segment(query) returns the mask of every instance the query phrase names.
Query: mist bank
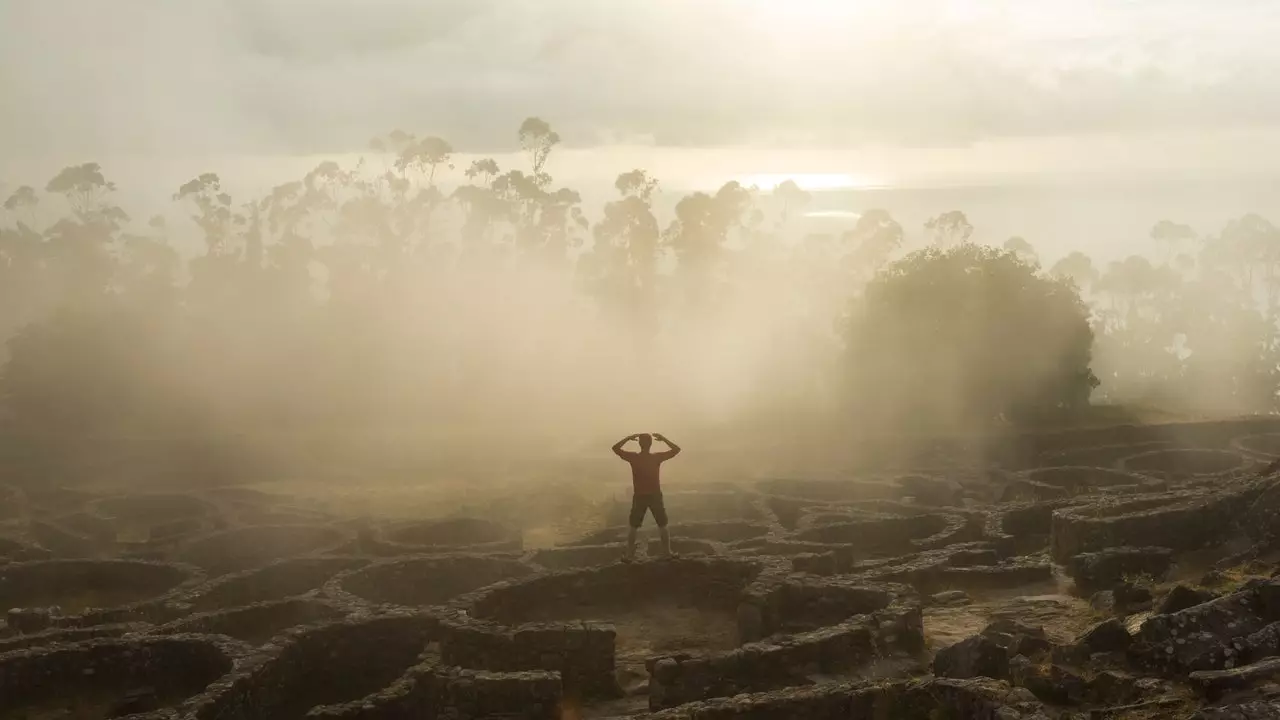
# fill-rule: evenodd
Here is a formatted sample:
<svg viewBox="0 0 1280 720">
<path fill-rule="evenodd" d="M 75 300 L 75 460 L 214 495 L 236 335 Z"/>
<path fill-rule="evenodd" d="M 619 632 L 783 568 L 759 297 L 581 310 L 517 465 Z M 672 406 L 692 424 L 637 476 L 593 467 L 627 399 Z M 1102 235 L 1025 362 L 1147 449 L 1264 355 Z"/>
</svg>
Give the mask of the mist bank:
<svg viewBox="0 0 1280 720">
<path fill-rule="evenodd" d="M 1179 414 L 1275 413 L 1280 376 L 1275 356 L 1279 231 L 1260 215 L 1244 214 L 1207 229 L 1154 219 L 1131 242 L 1153 250 L 1111 262 L 1074 250 L 1054 260 L 1037 238 L 991 230 L 965 211 L 941 204 L 918 222 L 883 207 L 861 206 L 824 228 L 824 208 L 894 190 L 807 191 L 797 182 L 781 182 L 768 191 L 731 180 L 707 192 L 663 192 L 661 177 L 637 168 L 616 175 L 597 208 L 553 172 L 563 149 L 552 126 L 532 117 L 518 128 L 519 158 L 464 159 L 444 139 L 390 132 L 367 157 L 325 160 L 263 194 L 239 194 L 210 171 L 169 186 L 170 208 L 148 219 L 125 206 L 122 189 L 98 163 L 77 164 L 7 194 L 0 247 L 0 333 L 9 339 L 0 406 L 9 440 L 31 457 L 76 458 L 109 437 L 171 437 L 173 458 L 207 457 L 211 473 L 253 456 L 269 437 L 292 447 L 335 435 L 472 448 L 473 455 L 507 462 L 524 448 L 551 443 L 572 453 L 577 443 L 646 431 L 769 442 L 781 437 L 900 437 L 1082 412 L 1089 402 L 1141 403 Z M 1060 386 L 1073 378 L 1098 382 L 1081 393 Z M 1014 396 L 999 388 L 1020 372 Z M 920 329 L 948 315 L 938 333 Z"/>
</svg>

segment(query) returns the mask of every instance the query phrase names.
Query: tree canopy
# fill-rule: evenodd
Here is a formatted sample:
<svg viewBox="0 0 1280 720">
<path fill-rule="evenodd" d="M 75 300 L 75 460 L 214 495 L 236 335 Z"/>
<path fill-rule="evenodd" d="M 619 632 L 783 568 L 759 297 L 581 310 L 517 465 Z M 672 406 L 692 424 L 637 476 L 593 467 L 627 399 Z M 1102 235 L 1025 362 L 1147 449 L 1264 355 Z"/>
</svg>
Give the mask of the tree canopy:
<svg viewBox="0 0 1280 720">
<path fill-rule="evenodd" d="M 1015 252 L 964 243 L 947 249 L 932 247 L 913 253 L 882 270 L 868 285 L 847 322 L 847 356 L 856 408 L 869 417 L 936 427 L 957 427 L 1085 406 L 1098 382 L 1090 367 L 1093 337 L 1087 308 L 1073 285 L 1041 274 Z"/>
</svg>

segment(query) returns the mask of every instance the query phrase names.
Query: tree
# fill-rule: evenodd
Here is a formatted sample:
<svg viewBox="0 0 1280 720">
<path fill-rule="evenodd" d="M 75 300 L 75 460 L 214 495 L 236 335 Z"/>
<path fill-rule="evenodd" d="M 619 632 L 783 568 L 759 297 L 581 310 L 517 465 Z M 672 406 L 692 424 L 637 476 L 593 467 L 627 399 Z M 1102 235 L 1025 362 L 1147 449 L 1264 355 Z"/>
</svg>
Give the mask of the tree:
<svg viewBox="0 0 1280 720">
<path fill-rule="evenodd" d="M 969 241 L 974 229 L 964 212 L 957 210 L 953 210 L 941 214 L 926 221 L 924 227 L 933 234 L 934 244 L 942 248 L 949 248 Z"/>
<path fill-rule="evenodd" d="M 1003 249 L 1018 256 L 1019 259 L 1030 264 L 1039 265 L 1038 255 L 1034 247 L 1031 243 L 1021 236 L 1012 236 L 1003 243 Z"/>
<path fill-rule="evenodd" d="M 865 278 L 878 271 L 903 244 L 904 236 L 903 227 L 884 209 L 872 209 L 860 215 L 854 229 L 846 233 L 843 238 L 844 244 L 848 250 L 846 260 L 855 275 Z"/>
<path fill-rule="evenodd" d="M 1161 220 L 1154 225 L 1150 232 L 1150 237 L 1159 245 L 1164 248 L 1166 264 L 1170 261 L 1179 254 L 1183 246 L 1195 238 L 1195 232 L 1190 226 L 1168 220 Z"/>
<path fill-rule="evenodd" d="M 1052 276 L 1072 281 L 1080 291 L 1089 291 L 1099 279 L 1099 273 L 1090 257 L 1080 251 L 1072 251 L 1054 264 L 1049 272 Z"/>
<path fill-rule="evenodd" d="M 561 138 L 546 121 L 536 117 L 529 117 L 524 120 L 519 129 L 518 135 L 522 148 L 530 154 L 532 171 L 535 176 L 541 175 L 546 162 L 552 149 L 561 142 Z"/>
<path fill-rule="evenodd" d="M 1084 407 L 1098 382 L 1090 367 L 1093 338 L 1086 307 L 1072 284 L 1045 276 L 1010 252 L 967 244 L 948 250 L 930 248 L 912 254 L 880 271 L 857 302 L 846 326 L 846 355 L 853 405 L 869 418 L 889 422 L 893 427 L 928 426 L 955 429 L 990 423 L 1000 418 L 1013 420 Z"/>
</svg>

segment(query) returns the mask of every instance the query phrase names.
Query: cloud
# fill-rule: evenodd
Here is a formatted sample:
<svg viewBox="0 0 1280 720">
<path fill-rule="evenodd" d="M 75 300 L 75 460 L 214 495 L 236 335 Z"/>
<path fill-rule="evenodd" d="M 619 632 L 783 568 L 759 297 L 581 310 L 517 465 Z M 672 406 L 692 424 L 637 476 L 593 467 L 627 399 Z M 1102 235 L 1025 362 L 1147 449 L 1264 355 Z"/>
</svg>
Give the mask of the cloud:
<svg viewBox="0 0 1280 720">
<path fill-rule="evenodd" d="M 1006 137 L 1280 125 L 1280 95 L 1274 85 L 1280 52 L 1271 46 L 1280 18 L 1266 2 L 1222 0 L 1209 7 L 1193 0 L 1000 0 L 847 1 L 795 0 L 651 0 L 644 2 L 577 0 L 141 0 L 110 4 L 97 0 L 0 1 L 0 116 L 5 124 L 0 153 L 335 152 L 362 148 L 372 136 L 396 128 L 446 137 L 459 148 L 498 151 L 514 145 L 514 130 L 526 115 L 543 115 L 573 144 L 587 145 L 637 137 L 672 146 L 797 143 L 950 146 Z"/>
</svg>

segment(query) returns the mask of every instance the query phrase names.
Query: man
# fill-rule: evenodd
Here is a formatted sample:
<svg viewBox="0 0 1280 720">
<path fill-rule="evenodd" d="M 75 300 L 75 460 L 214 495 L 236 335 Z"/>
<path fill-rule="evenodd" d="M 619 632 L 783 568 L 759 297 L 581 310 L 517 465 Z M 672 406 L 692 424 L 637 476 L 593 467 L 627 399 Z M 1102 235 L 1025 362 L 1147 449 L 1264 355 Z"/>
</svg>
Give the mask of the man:
<svg viewBox="0 0 1280 720">
<path fill-rule="evenodd" d="M 670 535 L 667 528 L 668 520 L 661 491 L 659 473 L 661 463 L 678 455 L 681 449 L 662 435 L 645 433 L 627 436 L 615 444 L 612 449 L 614 453 L 631 465 L 633 488 L 633 498 L 630 512 L 625 561 L 630 562 L 634 557 L 638 531 L 647 512 L 651 512 L 659 529 L 662 550 L 661 555 L 665 558 L 671 557 Z M 654 453 L 650 451 L 655 439 L 667 445 L 668 451 Z M 622 447 L 632 440 L 637 441 L 640 452 L 625 451 Z"/>
</svg>

